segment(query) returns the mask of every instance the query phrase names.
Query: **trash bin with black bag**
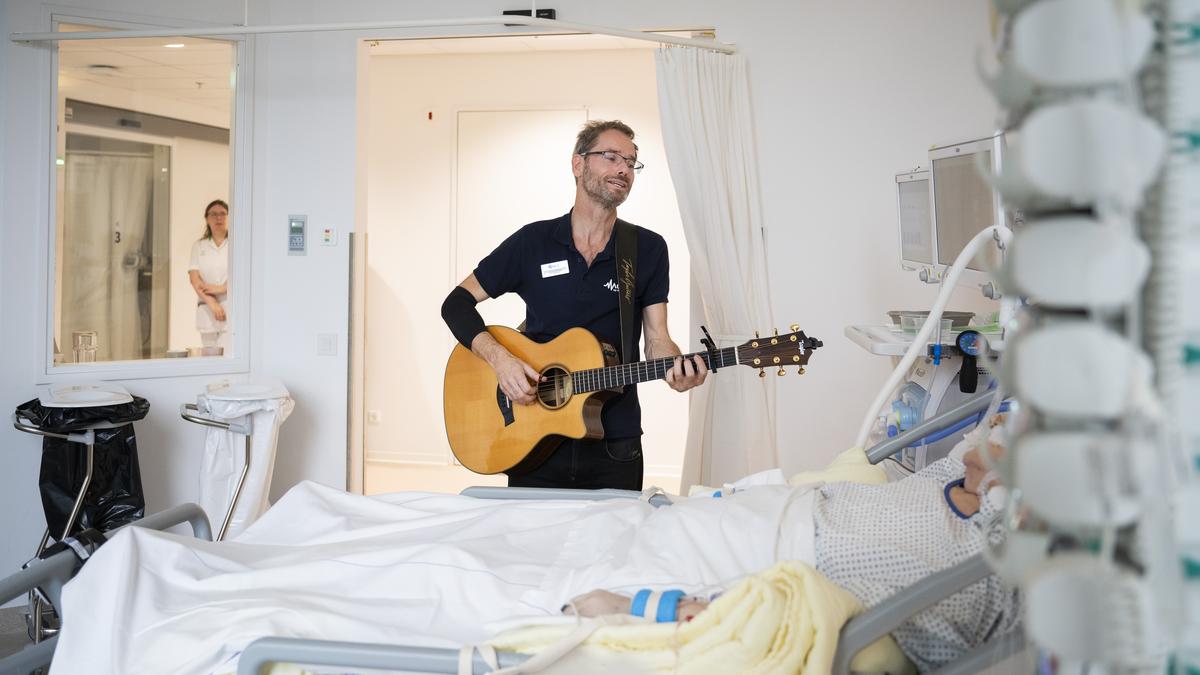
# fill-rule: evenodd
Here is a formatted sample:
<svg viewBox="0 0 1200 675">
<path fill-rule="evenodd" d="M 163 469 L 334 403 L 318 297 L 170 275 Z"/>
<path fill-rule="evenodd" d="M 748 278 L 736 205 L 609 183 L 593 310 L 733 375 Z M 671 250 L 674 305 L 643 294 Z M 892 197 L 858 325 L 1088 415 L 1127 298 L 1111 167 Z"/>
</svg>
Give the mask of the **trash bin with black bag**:
<svg viewBox="0 0 1200 675">
<path fill-rule="evenodd" d="M 109 531 L 142 518 L 145 506 L 133 422 L 144 418 L 149 410 L 149 401 L 131 395 L 120 386 L 108 383 L 51 385 L 40 397 L 19 405 L 14 413 L 14 428 L 43 437 L 39 490 L 48 527 L 34 557 L 43 555 L 50 543 L 65 541 L 85 530 Z M 41 603 L 32 598 L 31 637 L 36 641 L 54 632 L 41 618 Z"/>
</svg>

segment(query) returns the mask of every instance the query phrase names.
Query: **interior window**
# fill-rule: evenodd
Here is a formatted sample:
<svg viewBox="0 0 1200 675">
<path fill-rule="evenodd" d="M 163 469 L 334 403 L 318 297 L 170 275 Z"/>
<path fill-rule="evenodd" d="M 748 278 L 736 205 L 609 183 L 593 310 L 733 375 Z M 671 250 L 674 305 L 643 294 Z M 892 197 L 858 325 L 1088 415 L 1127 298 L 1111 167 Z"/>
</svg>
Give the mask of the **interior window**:
<svg viewBox="0 0 1200 675">
<path fill-rule="evenodd" d="M 236 210 L 230 202 L 234 45 L 227 41 L 193 38 L 140 38 L 130 39 L 59 41 L 57 82 L 56 203 L 53 351 L 55 365 L 174 357 L 231 356 L 230 335 L 239 317 L 230 302 L 230 250 L 236 237 Z M 90 26 L 60 24 L 60 30 L 103 30 Z"/>
</svg>

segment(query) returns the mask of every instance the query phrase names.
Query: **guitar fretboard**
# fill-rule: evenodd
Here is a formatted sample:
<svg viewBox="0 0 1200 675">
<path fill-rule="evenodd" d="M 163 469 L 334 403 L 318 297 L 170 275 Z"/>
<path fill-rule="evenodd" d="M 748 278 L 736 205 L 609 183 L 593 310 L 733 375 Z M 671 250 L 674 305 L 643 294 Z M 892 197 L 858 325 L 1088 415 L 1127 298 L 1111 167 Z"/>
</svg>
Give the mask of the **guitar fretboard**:
<svg viewBox="0 0 1200 675">
<path fill-rule="evenodd" d="M 585 393 L 665 378 L 666 374 L 673 366 L 675 357 L 665 357 L 657 359 L 573 372 L 573 389 L 575 393 Z M 682 355 L 686 360 L 694 356 L 700 356 L 709 370 L 723 367 L 737 365 L 736 347 L 731 347 L 718 350 L 712 354 L 704 352 Z"/>
</svg>

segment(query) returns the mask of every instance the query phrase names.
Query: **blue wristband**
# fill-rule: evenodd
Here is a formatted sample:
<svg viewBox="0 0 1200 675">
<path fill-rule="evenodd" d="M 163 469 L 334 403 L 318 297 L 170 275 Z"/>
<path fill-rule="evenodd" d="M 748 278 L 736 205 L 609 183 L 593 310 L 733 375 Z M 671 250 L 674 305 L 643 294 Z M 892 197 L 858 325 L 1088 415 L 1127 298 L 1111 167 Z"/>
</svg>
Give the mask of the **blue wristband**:
<svg viewBox="0 0 1200 675">
<path fill-rule="evenodd" d="M 647 602 L 652 592 L 650 589 L 640 589 L 635 595 L 632 602 L 630 612 L 631 615 L 640 617 L 644 616 Z"/>
<path fill-rule="evenodd" d="M 685 594 L 682 590 L 670 590 L 662 593 L 658 604 L 655 622 L 672 622 L 676 621 L 677 615 L 677 608 L 679 600 L 683 598 Z"/>
</svg>

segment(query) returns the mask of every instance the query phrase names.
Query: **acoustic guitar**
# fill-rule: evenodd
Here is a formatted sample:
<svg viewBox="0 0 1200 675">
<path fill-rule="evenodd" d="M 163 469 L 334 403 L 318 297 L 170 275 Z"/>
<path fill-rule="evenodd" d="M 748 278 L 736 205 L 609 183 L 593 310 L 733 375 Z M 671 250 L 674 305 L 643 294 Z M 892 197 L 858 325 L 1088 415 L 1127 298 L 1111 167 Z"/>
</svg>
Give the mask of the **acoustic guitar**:
<svg viewBox="0 0 1200 675">
<path fill-rule="evenodd" d="M 461 345 L 455 345 L 447 364 L 444 381 L 444 413 L 448 439 L 455 457 L 470 470 L 485 475 L 538 464 L 565 438 L 602 438 L 601 411 L 604 401 L 622 390 L 624 386 L 663 378 L 673 365 L 675 356 L 620 365 L 614 347 L 602 343 L 585 328 L 572 328 L 547 343 L 537 343 L 508 327 L 488 326 L 487 331 L 510 352 L 541 374 L 535 403 L 528 405 L 515 404 L 499 389 L 497 377 L 489 364 Z M 703 340 L 708 350 L 683 357 L 701 356 L 710 372 L 732 365 L 743 365 L 760 369 L 760 378 L 769 367 L 784 375 L 784 366 L 796 366 L 802 375 L 813 350 L 823 343 L 807 336 L 794 324 L 788 334 L 756 338 L 736 347 L 716 349 L 710 337 Z"/>
</svg>

